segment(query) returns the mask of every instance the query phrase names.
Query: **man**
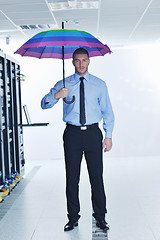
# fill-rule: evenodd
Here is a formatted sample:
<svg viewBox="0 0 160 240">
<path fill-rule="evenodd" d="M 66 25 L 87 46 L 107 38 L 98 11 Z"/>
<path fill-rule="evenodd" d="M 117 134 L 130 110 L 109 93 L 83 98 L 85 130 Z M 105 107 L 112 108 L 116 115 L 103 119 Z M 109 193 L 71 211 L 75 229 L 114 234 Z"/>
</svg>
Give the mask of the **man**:
<svg viewBox="0 0 160 240">
<path fill-rule="evenodd" d="M 83 152 L 86 160 L 91 185 L 92 195 L 93 216 L 96 220 L 97 226 L 104 230 L 108 230 L 109 228 L 105 220 L 105 214 L 107 213 L 106 204 L 106 200 L 103 181 L 103 173 L 102 150 L 109 151 L 112 147 L 112 133 L 114 122 L 114 117 L 106 85 L 104 81 L 88 73 L 88 68 L 90 61 L 88 52 L 83 48 L 77 48 L 73 54 L 73 60 L 72 62 L 75 68 L 75 74 L 66 78 L 66 88 L 63 88 L 63 84 L 60 80 L 42 100 L 41 105 L 43 109 L 51 108 L 57 103 L 60 98 L 66 98 L 69 102 L 74 94 L 76 100 L 70 104 L 63 102 L 63 119 L 66 124 L 66 126 L 63 137 L 64 143 L 65 163 L 66 169 L 66 188 L 67 206 L 69 222 L 64 226 L 64 231 L 72 230 L 76 226 L 78 226 L 78 222 L 80 209 L 79 198 L 79 186 L 80 168 Z M 105 133 L 105 137 L 103 141 L 102 133 L 98 126 L 98 122 L 103 118 L 103 126 Z"/>
</svg>

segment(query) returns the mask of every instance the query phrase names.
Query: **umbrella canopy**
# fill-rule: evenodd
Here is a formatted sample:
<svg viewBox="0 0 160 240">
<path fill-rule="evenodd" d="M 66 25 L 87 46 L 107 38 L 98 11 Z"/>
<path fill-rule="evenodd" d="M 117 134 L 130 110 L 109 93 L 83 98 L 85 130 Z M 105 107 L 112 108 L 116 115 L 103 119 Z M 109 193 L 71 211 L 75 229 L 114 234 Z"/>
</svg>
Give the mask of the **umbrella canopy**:
<svg viewBox="0 0 160 240">
<path fill-rule="evenodd" d="M 102 56 L 106 54 L 107 53 L 111 53 L 111 51 L 107 45 L 102 44 L 99 40 L 89 33 L 84 31 L 75 30 L 69 29 L 57 29 L 53 30 L 41 32 L 37 34 L 30 39 L 18 49 L 15 53 L 17 53 L 21 55 L 22 56 L 27 56 L 39 58 L 54 58 L 63 59 L 62 48 L 63 45 L 64 47 L 64 59 L 72 58 L 72 54 L 77 48 L 82 47 L 86 49 L 89 53 L 90 58 L 91 57 L 98 56 Z"/>
<path fill-rule="evenodd" d="M 82 47 L 86 49 L 89 53 L 89 57 L 99 56 L 103 56 L 107 53 L 111 53 L 111 52 L 110 48 L 99 41 L 99 40 L 89 33 L 84 31 L 69 29 L 64 29 L 64 22 L 62 22 L 62 29 L 57 29 L 46 31 L 41 32 L 37 34 L 30 39 L 19 48 L 15 53 L 19 54 L 22 56 L 26 56 L 39 58 L 55 58 L 62 59 L 63 61 L 63 86 L 65 89 L 65 78 L 64 59 L 68 59 L 73 57 L 72 56 L 73 52 L 78 48 Z M 65 99 L 63 100 L 67 103 L 73 103 L 75 99 L 74 95 L 72 99 L 70 102 Z"/>
</svg>

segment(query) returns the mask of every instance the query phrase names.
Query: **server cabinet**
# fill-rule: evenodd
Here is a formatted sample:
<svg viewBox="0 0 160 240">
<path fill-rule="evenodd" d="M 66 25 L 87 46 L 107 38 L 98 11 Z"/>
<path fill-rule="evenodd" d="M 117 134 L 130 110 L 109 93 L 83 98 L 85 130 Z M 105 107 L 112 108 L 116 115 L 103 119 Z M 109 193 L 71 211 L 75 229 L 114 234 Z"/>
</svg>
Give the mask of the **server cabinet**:
<svg viewBox="0 0 160 240">
<path fill-rule="evenodd" d="M 18 62 L 0 51 L 0 180 L 1 184 L 13 179 L 13 175 L 17 174 L 21 174 L 24 168 L 24 163 L 25 165 L 24 159 L 23 136 L 22 120 L 21 93 L 20 68 L 20 66 Z"/>
<path fill-rule="evenodd" d="M 3 111 L 4 113 L 4 89 L 3 72 L 3 55 L 0 51 L 0 181 L 3 182 L 4 180 L 5 174 L 4 157 L 4 146 L 3 148 L 4 144 L 3 138 L 5 127 L 5 119 Z"/>
</svg>

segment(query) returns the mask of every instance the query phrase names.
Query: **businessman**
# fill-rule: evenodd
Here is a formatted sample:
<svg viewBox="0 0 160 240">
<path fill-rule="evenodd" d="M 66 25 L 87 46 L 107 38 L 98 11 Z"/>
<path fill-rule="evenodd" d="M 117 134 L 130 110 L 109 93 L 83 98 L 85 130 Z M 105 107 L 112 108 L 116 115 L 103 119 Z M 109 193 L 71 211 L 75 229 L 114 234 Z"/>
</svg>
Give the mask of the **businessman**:
<svg viewBox="0 0 160 240">
<path fill-rule="evenodd" d="M 114 123 L 114 116 L 106 84 L 104 81 L 92 75 L 88 72 L 88 68 L 90 61 L 88 52 L 83 48 L 77 48 L 73 54 L 73 58 L 72 62 L 75 69 L 75 73 L 65 79 L 66 81 L 66 88 L 63 88 L 63 82 L 61 81 L 57 82 L 47 95 L 44 96 L 41 102 L 41 106 L 44 110 L 52 107 L 62 98 L 66 98 L 67 101 L 71 100 L 73 95 L 75 96 L 75 101 L 69 105 L 63 101 L 63 121 L 66 122 L 66 127 L 63 135 L 66 175 L 66 192 L 68 216 L 69 221 L 64 227 L 64 231 L 69 231 L 78 225 L 78 221 L 80 217 L 79 189 L 80 167 L 83 154 L 84 154 L 86 161 L 91 186 L 93 213 L 93 215 L 96 220 L 96 225 L 103 230 L 108 230 L 109 228 L 107 223 L 105 220 L 105 214 L 107 213 L 106 204 L 106 199 L 103 181 L 103 148 L 106 153 L 112 148 L 112 134 Z M 98 124 L 103 118 L 103 126 L 105 134 L 104 140 Z"/>
</svg>

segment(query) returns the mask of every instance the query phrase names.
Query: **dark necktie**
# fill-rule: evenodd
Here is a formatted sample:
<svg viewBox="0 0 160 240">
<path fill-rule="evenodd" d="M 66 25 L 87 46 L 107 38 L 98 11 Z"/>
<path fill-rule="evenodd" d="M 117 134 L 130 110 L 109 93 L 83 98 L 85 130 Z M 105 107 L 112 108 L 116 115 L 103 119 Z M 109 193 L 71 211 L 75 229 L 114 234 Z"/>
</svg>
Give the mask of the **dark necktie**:
<svg viewBox="0 0 160 240">
<path fill-rule="evenodd" d="M 84 82 L 83 81 L 84 77 L 80 77 L 81 82 L 80 85 L 80 122 L 83 126 L 86 122 L 85 111 L 85 107 L 84 92 Z"/>
</svg>

